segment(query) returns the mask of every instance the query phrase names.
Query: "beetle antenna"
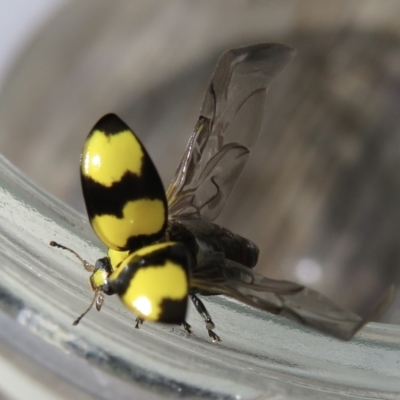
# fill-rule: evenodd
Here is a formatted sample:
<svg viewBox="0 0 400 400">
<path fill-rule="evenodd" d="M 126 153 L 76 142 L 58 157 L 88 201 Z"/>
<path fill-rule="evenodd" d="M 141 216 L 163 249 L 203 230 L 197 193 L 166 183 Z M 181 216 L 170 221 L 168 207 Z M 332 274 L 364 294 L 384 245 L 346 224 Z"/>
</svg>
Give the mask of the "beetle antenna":
<svg viewBox="0 0 400 400">
<path fill-rule="evenodd" d="M 49 242 L 50 246 L 60 248 L 68 251 L 74 255 L 79 259 L 86 271 L 91 272 L 93 272 L 95 268 L 94 265 L 91 264 L 85 260 L 77 253 L 73 250 L 54 241 Z"/>
<path fill-rule="evenodd" d="M 98 302 L 98 298 L 100 291 L 98 290 L 96 290 L 93 298 L 88 308 L 74 321 L 72 325 L 74 326 L 78 325 L 82 318 L 90 311 L 94 304 Z"/>
</svg>

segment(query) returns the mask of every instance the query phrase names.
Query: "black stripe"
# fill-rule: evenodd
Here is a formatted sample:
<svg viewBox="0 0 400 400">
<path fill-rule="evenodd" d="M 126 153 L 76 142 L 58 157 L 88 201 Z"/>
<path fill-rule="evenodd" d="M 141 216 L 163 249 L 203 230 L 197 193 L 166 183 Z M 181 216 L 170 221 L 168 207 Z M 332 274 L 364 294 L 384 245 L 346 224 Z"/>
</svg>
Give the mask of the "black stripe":
<svg viewBox="0 0 400 400">
<path fill-rule="evenodd" d="M 142 164 L 141 177 L 129 171 L 124 174 L 120 181 L 114 183 L 109 187 L 105 186 L 82 174 L 81 175 L 81 183 L 89 219 L 93 219 L 97 215 L 114 215 L 121 219 L 123 215 L 123 208 L 128 201 L 143 199 L 157 199 L 162 200 L 167 211 L 167 202 L 163 185 L 161 180 L 151 160 L 145 157 Z"/>
<path fill-rule="evenodd" d="M 184 245 L 180 243 L 175 243 L 175 244 L 155 251 L 142 257 L 134 257 L 128 264 L 124 266 L 124 270 L 119 274 L 117 278 L 109 281 L 111 286 L 117 294 L 122 295 L 126 292 L 130 284 L 130 282 L 136 273 L 140 268 L 153 267 L 158 267 L 162 268 L 165 264 L 167 260 L 179 265 L 189 274 L 190 268 L 190 261 L 189 254 Z M 173 284 L 173 282 L 166 282 L 166 284 Z"/>
<path fill-rule="evenodd" d="M 157 240 L 161 239 L 164 234 L 166 226 L 166 222 L 163 227 L 157 232 L 153 234 L 148 235 L 142 234 L 143 235 L 130 236 L 123 247 L 118 250 L 123 251 L 129 250 L 134 251 L 135 251 L 157 241 Z"/>
<path fill-rule="evenodd" d="M 97 130 L 104 132 L 105 136 L 110 136 L 127 130 L 132 131 L 116 114 L 111 113 L 102 117 L 95 125 L 92 129 L 88 137 L 88 138 Z"/>
<path fill-rule="evenodd" d="M 123 208 L 128 201 L 143 199 L 148 199 L 152 200 L 157 199 L 163 202 L 164 208 L 164 222 L 159 231 L 152 234 L 134 235 L 126 239 L 125 244 L 118 250 L 136 250 L 142 247 L 150 244 L 162 238 L 166 229 L 168 221 L 168 208 L 166 199 L 164 189 L 158 175 L 154 175 L 152 180 L 144 180 L 131 173 L 126 173 L 122 180 L 108 188 L 82 175 L 82 186 L 88 217 L 91 222 L 96 215 L 112 215 L 118 218 L 123 218 Z M 145 214 L 140 218 L 146 218 Z"/>
<path fill-rule="evenodd" d="M 158 321 L 164 323 L 179 324 L 183 323 L 185 319 L 187 308 L 188 299 L 187 295 L 183 300 L 164 299 L 161 304 L 161 312 L 159 316 Z"/>
</svg>

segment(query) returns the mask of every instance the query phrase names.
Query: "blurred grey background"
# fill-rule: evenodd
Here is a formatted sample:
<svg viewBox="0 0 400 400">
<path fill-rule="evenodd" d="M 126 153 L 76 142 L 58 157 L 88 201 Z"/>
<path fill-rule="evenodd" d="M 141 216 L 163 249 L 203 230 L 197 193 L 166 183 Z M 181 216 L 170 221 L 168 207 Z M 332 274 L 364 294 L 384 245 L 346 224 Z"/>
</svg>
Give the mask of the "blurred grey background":
<svg viewBox="0 0 400 400">
<path fill-rule="evenodd" d="M 0 4 L 0 14 L 3 43 L 0 47 L 0 151 L 39 185 L 84 213 L 78 169 L 81 147 L 90 128 L 105 113 L 116 112 L 133 128 L 143 141 L 158 168 L 166 187 L 172 178 L 197 117 L 204 91 L 219 55 L 227 48 L 259 42 L 277 41 L 294 46 L 298 51 L 296 58 L 271 86 L 265 114 L 265 126 L 251 159 L 222 215 L 217 222 L 257 243 L 261 250 L 258 270 L 271 277 L 298 281 L 318 289 L 344 306 L 364 312 L 388 284 L 400 281 L 400 6 L 399 1 L 313 0 L 242 1 L 220 0 L 171 0 L 163 2 L 151 0 L 88 0 L 84 1 L 44 0 L 33 2 L 19 0 Z M 400 308 L 397 303 L 385 317 L 385 321 L 400 322 Z"/>
</svg>

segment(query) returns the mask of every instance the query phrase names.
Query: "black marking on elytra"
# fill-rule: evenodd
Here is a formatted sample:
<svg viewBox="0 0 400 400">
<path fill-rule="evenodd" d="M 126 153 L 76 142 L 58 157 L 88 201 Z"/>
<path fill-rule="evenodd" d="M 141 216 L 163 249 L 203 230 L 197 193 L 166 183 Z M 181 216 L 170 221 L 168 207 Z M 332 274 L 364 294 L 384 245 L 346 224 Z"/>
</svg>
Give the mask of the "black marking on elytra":
<svg viewBox="0 0 400 400">
<path fill-rule="evenodd" d="M 153 167 L 146 171 L 146 167 L 147 163 L 144 163 L 144 167 L 142 170 L 142 176 L 138 176 L 130 172 L 126 172 L 120 181 L 116 182 L 109 187 L 103 185 L 86 176 L 81 175 L 81 183 L 89 219 L 93 219 L 97 215 L 113 215 L 119 218 L 123 218 L 123 209 L 127 202 L 142 199 L 158 199 L 162 201 L 167 209 L 167 203 L 164 190 L 162 183 Z"/>
<path fill-rule="evenodd" d="M 191 266 L 190 256 L 185 246 L 181 243 L 175 243 L 174 245 L 168 246 L 154 251 L 143 256 L 134 257 L 128 264 L 122 267 L 123 269 L 116 279 L 110 280 L 109 283 L 114 291 L 119 295 L 123 295 L 127 290 L 133 277 L 139 269 L 148 267 L 157 268 L 155 267 L 163 268 L 167 260 L 179 265 L 186 271 L 188 276 Z M 166 282 L 166 284 L 172 284 L 174 283 Z"/>
<path fill-rule="evenodd" d="M 186 315 L 188 299 L 187 295 L 182 299 L 178 300 L 166 298 L 162 300 L 161 307 L 161 312 L 158 318 L 158 321 L 163 323 L 180 324 L 184 322 Z"/>
<path fill-rule="evenodd" d="M 89 220 L 92 221 L 96 215 L 112 215 L 118 218 L 123 218 L 123 208 L 128 201 L 132 201 L 140 199 L 148 199 L 153 200 L 157 199 L 163 202 L 164 206 L 164 222 L 159 231 L 149 235 L 145 234 L 128 237 L 126 243 L 118 250 L 135 250 L 139 248 L 152 243 L 162 238 L 166 229 L 168 221 L 168 208 L 163 185 L 153 165 L 153 169 L 149 174 L 144 169 L 143 171 L 147 179 L 145 179 L 129 172 L 127 172 L 121 180 L 110 187 L 106 187 L 85 176 L 81 175 L 82 188 L 86 205 Z M 141 218 L 147 218 L 144 214 Z M 148 166 L 148 163 L 143 164 Z M 150 170 L 152 166 L 150 163 Z"/>
<path fill-rule="evenodd" d="M 120 251 L 127 251 L 125 250 L 135 251 L 139 249 L 149 245 L 161 239 L 164 234 L 165 229 L 167 222 L 165 222 L 165 223 L 161 229 L 157 232 L 153 234 L 148 235 L 142 234 L 143 235 L 138 235 L 130 236 L 123 247 L 119 248 Z"/>
<path fill-rule="evenodd" d="M 89 139 L 95 131 L 102 131 L 106 136 L 110 136 L 127 130 L 132 131 L 116 114 L 110 113 L 101 118 L 95 125 L 88 136 Z"/>
</svg>

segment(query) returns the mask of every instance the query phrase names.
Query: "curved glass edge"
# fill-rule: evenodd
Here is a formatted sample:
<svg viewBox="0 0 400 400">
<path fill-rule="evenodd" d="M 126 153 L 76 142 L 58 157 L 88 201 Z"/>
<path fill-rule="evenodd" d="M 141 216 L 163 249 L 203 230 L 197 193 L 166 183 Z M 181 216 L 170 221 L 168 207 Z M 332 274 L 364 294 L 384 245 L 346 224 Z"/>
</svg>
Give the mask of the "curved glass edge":
<svg viewBox="0 0 400 400">
<path fill-rule="evenodd" d="M 179 327 L 148 323 L 138 330 L 134 329 L 134 316 L 113 297 L 107 299 L 101 313 L 91 312 L 76 328 L 70 324 L 88 305 L 92 295 L 87 282 L 88 274 L 71 254 L 49 247 L 48 242 L 55 240 L 74 249 L 91 262 L 104 255 L 85 218 L 36 187 L 17 171 L 8 161 L 0 157 L 0 253 L 2 276 L 0 283 L 0 319 L 2 330 L 0 337 L 0 371 L 4 366 L 5 354 L 18 355 L 6 371 L 16 371 L 28 378 L 35 375 L 37 384 L 54 397 L 70 399 L 71 393 L 82 392 L 89 398 L 131 398 L 135 390 L 147 392 L 146 398 L 172 397 L 220 399 L 257 399 L 278 396 L 283 399 L 319 399 L 346 399 L 350 397 L 390 399 L 400 396 L 400 326 L 371 323 L 350 342 L 343 342 L 299 326 L 282 318 L 269 315 L 224 297 L 211 297 L 204 300 L 217 325 L 216 331 L 223 340 L 217 345 L 210 341 L 200 318 L 191 309 L 188 319 L 195 333 L 188 335 Z M 11 380 L 0 383 L 0 394 L 10 390 Z"/>
</svg>

